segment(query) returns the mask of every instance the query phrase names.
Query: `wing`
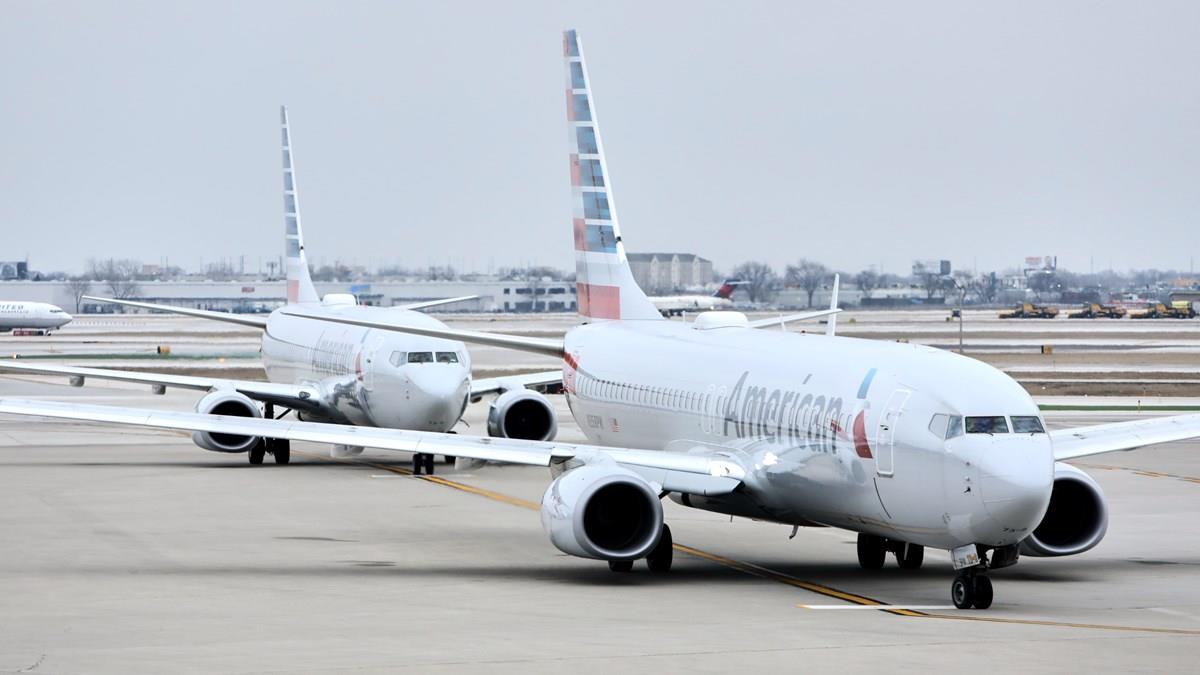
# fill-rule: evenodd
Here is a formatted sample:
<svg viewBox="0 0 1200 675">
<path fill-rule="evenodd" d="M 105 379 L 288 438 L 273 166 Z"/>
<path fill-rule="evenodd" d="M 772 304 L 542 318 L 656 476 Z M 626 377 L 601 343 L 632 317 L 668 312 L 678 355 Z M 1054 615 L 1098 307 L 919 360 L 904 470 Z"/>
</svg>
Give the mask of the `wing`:
<svg viewBox="0 0 1200 675">
<path fill-rule="evenodd" d="M 43 401 L 0 399 L 0 413 L 36 416 L 185 431 L 198 431 L 355 446 L 392 451 L 440 454 L 487 461 L 544 466 L 574 460 L 582 462 L 610 460 L 634 470 L 666 491 L 703 495 L 726 494 L 737 488 L 745 474 L 740 464 L 730 456 L 708 449 L 698 453 L 670 452 L 561 443 L 529 441 L 308 422 L 225 416 Z"/>
<path fill-rule="evenodd" d="M 479 297 L 478 295 L 467 295 L 457 297 L 438 299 L 414 303 L 402 306 L 402 309 L 416 311 L 444 305 L 457 303 L 475 299 Z"/>
<path fill-rule="evenodd" d="M 207 391 L 218 389 L 228 389 L 235 390 L 253 399 L 303 410 L 313 409 L 320 398 L 320 392 L 314 387 L 273 383 L 269 382 L 123 371 L 80 367 L 17 363 L 10 360 L 0 360 L 0 371 L 39 375 L 59 375 L 71 378 L 71 385 L 82 386 L 87 378 L 92 378 L 137 383 L 160 387 L 168 387 Z"/>
<path fill-rule="evenodd" d="M 141 302 L 98 297 L 84 295 L 84 299 L 92 300 L 125 306 L 197 317 L 265 329 L 267 325 L 267 320 L 263 318 L 222 312 L 203 310 Z"/>
<path fill-rule="evenodd" d="M 284 314 L 316 320 L 426 336 L 506 348 L 560 357 L 565 353 L 563 341 L 486 332 L 421 326 L 399 325 L 386 322 L 336 316 L 315 315 L 289 307 L 278 311 Z"/>
<path fill-rule="evenodd" d="M 471 396 L 473 400 L 482 395 L 493 393 L 502 393 L 512 389 L 529 388 L 538 390 L 560 386 L 563 378 L 562 370 L 554 370 L 510 376 L 490 378 L 473 379 L 471 385 Z"/>
<path fill-rule="evenodd" d="M 1191 439 L 1200 437 L 1200 414 L 1189 414 L 1058 430 L 1050 433 L 1056 460 L 1065 460 L 1116 451 L 1127 451 L 1155 444 Z"/>
<path fill-rule="evenodd" d="M 839 314 L 842 310 L 839 308 L 832 308 L 823 310 L 779 316 L 779 317 L 749 321 L 746 325 L 751 328 L 766 328 L 797 321 L 809 320 Z"/>
</svg>

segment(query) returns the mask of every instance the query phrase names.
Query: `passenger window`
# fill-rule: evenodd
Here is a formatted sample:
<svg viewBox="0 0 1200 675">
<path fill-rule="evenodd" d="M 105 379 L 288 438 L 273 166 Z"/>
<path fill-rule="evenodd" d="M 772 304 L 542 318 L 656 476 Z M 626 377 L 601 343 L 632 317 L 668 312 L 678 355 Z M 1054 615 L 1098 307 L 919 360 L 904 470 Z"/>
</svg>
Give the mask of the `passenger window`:
<svg viewBox="0 0 1200 675">
<path fill-rule="evenodd" d="M 957 437 L 963 434 L 963 420 L 962 416 L 956 415 L 950 415 L 948 423 L 945 438 L 949 439 Z"/>
<path fill-rule="evenodd" d="M 1043 425 L 1039 417 L 1035 416 L 1011 416 L 1013 433 L 1045 433 Z"/>
<path fill-rule="evenodd" d="M 408 363 L 433 363 L 433 352 L 409 352 L 407 360 Z"/>
<path fill-rule="evenodd" d="M 965 418 L 966 426 L 966 431 L 969 434 L 982 433 L 992 434 L 999 433 L 1008 433 L 1008 425 L 1005 416 L 969 416 Z"/>
<path fill-rule="evenodd" d="M 405 352 L 399 351 L 393 351 L 390 356 L 389 360 L 392 365 L 396 367 L 400 367 L 405 361 Z"/>
<path fill-rule="evenodd" d="M 459 361 L 458 356 L 456 352 L 436 352 L 436 359 L 438 363 L 458 363 Z"/>
<path fill-rule="evenodd" d="M 932 417 L 928 427 L 929 431 L 939 438 L 946 438 L 947 425 L 949 420 L 949 416 L 945 414 L 935 414 Z"/>
</svg>

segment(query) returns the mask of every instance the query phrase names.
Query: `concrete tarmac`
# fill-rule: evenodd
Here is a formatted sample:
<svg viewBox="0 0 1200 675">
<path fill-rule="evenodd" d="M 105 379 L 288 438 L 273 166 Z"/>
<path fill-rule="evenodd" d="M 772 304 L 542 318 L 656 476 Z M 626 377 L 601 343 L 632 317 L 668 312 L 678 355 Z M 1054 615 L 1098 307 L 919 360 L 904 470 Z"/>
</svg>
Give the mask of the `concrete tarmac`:
<svg viewBox="0 0 1200 675">
<path fill-rule="evenodd" d="M 408 476 L 409 456 L 373 451 L 351 461 L 329 459 L 326 447 L 296 443 L 291 466 L 248 466 L 244 456 L 204 452 L 176 433 L 0 416 L 0 671 L 65 673 L 260 672 L 690 672 L 961 669 L 1019 672 L 1192 670 L 1200 642 L 1200 443 L 1180 443 L 1081 461 L 1106 490 L 1112 510 L 1108 536 L 1094 551 L 1068 559 L 1023 559 L 1018 566 L 994 573 L 996 604 L 988 611 L 955 611 L 948 602 L 952 570 L 946 554 L 929 550 L 923 570 L 864 572 L 857 567 L 853 533 L 829 529 L 803 529 L 789 541 L 790 528 L 694 511 L 666 502 L 666 514 L 678 545 L 675 566 L 668 575 L 610 573 L 604 564 L 562 555 L 544 537 L 535 508 L 550 477 L 544 469 L 492 465 L 462 473 L 440 464 L 435 478 Z M 91 381 L 80 390 L 49 378 L 0 378 L 0 395 L 187 410 L 198 396 L 184 391 L 154 397 L 144 387 Z M 1101 423 L 1115 417 L 1049 415 L 1053 425 Z M 484 406 L 470 409 L 466 433 L 482 433 Z M 578 438 L 578 430 L 562 410 L 563 438 Z"/>
</svg>

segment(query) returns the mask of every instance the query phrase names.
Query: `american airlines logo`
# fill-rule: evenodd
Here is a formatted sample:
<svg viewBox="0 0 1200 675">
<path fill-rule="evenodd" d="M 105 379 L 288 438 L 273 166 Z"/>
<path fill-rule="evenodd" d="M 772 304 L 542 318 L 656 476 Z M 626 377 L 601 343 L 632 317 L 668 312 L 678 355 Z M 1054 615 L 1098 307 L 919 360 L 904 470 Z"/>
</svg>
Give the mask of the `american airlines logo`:
<svg viewBox="0 0 1200 675">
<path fill-rule="evenodd" d="M 750 372 L 745 371 L 726 400 L 724 414 L 724 435 L 740 438 L 757 437 L 772 442 L 801 442 L 820 452 L 835 453 L 837 436 L 846 437 L 845 430 L 850 426 L 852 413 L 843 410 L 843 399 L 839 397 L 756 386 L 748 383 Z"/>
</svg>

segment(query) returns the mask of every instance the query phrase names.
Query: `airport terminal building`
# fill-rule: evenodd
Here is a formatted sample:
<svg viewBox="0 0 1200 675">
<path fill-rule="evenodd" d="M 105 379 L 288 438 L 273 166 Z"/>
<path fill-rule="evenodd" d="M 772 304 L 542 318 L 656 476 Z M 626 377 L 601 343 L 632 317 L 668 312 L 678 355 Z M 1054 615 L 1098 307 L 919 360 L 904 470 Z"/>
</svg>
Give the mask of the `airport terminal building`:
<svg viewBox="0 0 1200 675">
<path fill-rule="evenodd" d="M 475 299 L 440 308 L 438 312 L 573 312 L 577 309 L 575 282 L 536 280 L 488 280 L 469 281 L 423 281 L 319 282 L 315 284 L 319 294 L 348 293 L 355 295 L 360 304 L 389 307 L 442 298 L 476 295 Z M 263 281 L 139 281 L 131 292 L 125 293 L 125 299 L 195 308 L 245 313 L 268 312 L 285 303 L 286 289 L 284 280 Z M 9 300 L 49 302 L 73 314 L 116 312 L 116 306 L 87 300 L 76 301 L 78 290 L 70 281 L 0 281 L 0 297 Z M 111 297 L 115 294 L 106 282 L 93 282 L 82 294 Z"/>
</svg>

